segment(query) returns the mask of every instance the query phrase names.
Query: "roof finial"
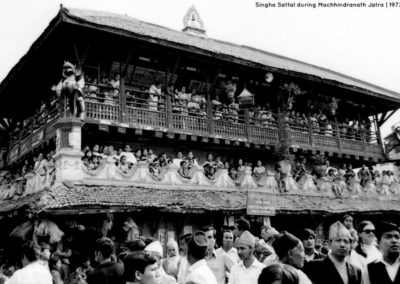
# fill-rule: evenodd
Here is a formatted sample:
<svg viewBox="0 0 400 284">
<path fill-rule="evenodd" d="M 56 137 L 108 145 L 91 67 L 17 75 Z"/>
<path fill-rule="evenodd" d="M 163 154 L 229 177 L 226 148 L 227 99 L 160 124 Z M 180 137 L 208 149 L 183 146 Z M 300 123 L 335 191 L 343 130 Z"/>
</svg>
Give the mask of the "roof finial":
<svg viewBox="0 0 400 284">
<path fill-rule="evenodd" d="M 204 23 L 201 19 L 199 12 L 196 9 L 194 5 L 192 5 L 188 10 L 185 15 L 183 19 L 183 21 L 184 27 L 182 31 L 185 32 L 198 35 L 205 35 Z"/>
</svg>

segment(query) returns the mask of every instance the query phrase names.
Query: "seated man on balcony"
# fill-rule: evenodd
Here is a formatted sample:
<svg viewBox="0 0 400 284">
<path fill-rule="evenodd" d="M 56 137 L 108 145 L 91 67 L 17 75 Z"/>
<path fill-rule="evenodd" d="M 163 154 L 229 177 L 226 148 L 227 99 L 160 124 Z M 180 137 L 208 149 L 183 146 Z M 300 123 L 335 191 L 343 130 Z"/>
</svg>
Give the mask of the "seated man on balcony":
<svg viewBox="0 0 400 284">
<path fill-rule="evenodd" d="M 129 170 L 129 166 L 127 162 L 126 156 L 122 155 L 120 159 L 119 166 L 118 164 L 119 171 L 120 169 L 123 173 L 127 173 Z"/>
<path fill-rule="evenodd" d="M 161 91 L 162 85 L 163 84 L 159 81 L 157 81 L 152 85 L 151 85 L 148 92 L 149 94 L 149 100 L 148 104 L 149 106 L 149 110 L 156 111 L 158 110 L 158 103 L 162 94 L 162 89 Z"/>
<path fill-rule="evenodd" d="M 180 168 L 178 170 L 178 174 L 184 178 L 190 179 L 188 178 L 190 178 L 189 173 L 188 162 L 184 160 L 183 159 L 180 163 Z"/>
<path fill-rule="evenodd" d="M 176 156 L 177 157 L 173 159 L 173 164 L 178 167 L 181 167 L 182 166 L 181 163 L 184 159 L 182 152 L 179 151 Z"/>
<path fill-rule="evenodd" d="M 124 150 L 121 154 L 125 156 L 127 160 L 128 165 L 132 166 L 133 165 L 137 163 L 137 159 L 136 158 L 133 154 L 130 146 L 128 145 L 126 145 Z"/>
</svg>

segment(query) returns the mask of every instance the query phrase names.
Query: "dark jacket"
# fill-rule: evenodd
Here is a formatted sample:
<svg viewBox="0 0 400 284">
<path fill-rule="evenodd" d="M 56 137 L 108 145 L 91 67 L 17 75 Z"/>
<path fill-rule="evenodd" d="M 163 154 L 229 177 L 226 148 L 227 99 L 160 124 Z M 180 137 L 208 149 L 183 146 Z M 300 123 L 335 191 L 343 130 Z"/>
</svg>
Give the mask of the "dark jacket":
<svg viewBox="0 0 400 284">
<path fill-rule="evenodd" d="M 326 258 L 311 261 L 307 266 L 306 270 L 304 271 L 311 281 L 315 284 L 344 284 L 342 279 L 339 273 L 330 258 L 326 256 Z M 348 284 L 361 284 L 362 279 L 361 276 L 361 270 L 358 268 L 346 262 L 347 267 L 348 277 Z"/>
<path fill-rule="evenodd" d="M 97 267 L 92 271 L 88 273 L 87 278 L 87 280 L 88 284 L 124 284 L 124 277 L 123 279 L 124 270 L 122 265 L 118 263 L 112 262 L 108 262 L 103 264 L 102 264 Z"/>
<path fill-rule="evenodd" d="M 316 251 L 314 253 L 314 259 L 309 261 L 304 260 L 304 265 L 302 269 L 303 271 L 307 270 L 307 267 L 312 261 L 320 259 L 324 259 L 326 256 L 326 255 L 320 252 Z"/>
<path fill-rule="evenodd" d="M 386 269 L 385 264 L 380 261 L 376 261 L 369 264 L 368 265 L 368 270 L 370 282 L 370 284 L 400 284 L 400 274 L 398 269 L 394 282 L 393 283 L 389 276 Z"/>
</svg>

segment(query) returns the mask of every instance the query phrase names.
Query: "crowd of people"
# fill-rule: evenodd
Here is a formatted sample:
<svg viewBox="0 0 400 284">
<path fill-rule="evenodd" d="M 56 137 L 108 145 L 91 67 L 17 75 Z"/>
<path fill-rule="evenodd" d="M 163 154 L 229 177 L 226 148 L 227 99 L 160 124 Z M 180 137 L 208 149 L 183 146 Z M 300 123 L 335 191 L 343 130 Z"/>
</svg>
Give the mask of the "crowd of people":
<svg viewBox="0 0 400 284">
<path fill-rule="evenodd" d="M 164 89 L 162 82 L 157 81 L 148 88 L 142 87 L 137 90 L 130 90 L 126 91 L 127 105 L 132 107 L 145 108 L 154 111 L 162 111 L 166 109 L 166 99 L 168 96 L 171 100 L 173 113 L 202 117 L 207 119 L 207 106 L 205 94 L 197 94 L 196 89 L 192 89 L 189 93 L 184 85 L 179 89 L 171 85 Z M 324 113 L 322 110 L 306 114 L 292 109 L 285 118 L 285 119 L 292 128 L 308 131 L 310 124 L 314 133 L 329 136 L 334 136 L 339 131 L 341 138 L 360 140 L 362 132 L 367 142 L 371 139 L 371 123 L 369 119 L 364 119 L 360 120 L 346 118 L 338 122 L 338 130 L 334 127 L 336 122 L 332 116 Z M 92 79 L 87 76 L 87 93 L 88 101 L 101 102 L 111 104 L 118 102 L 119 86 L 119 74 L 116 74 L 114 79 L 107 79 L 102 76 L 101 84 L 97 84 L 97 79 Z M 233 94 L 220 99 L 218 94 L 211 100 L 212 112 L 212 116 L 214 120 L 224 120 L 236 123 L 240 122 L 244 124 L 244 111 L 240 108 Z M 263 127 L 276 127 L 277 118 L 267 102 L 265 106 L 257 105 L 249 109 L 249 114 L 250 124 Z"/>
<path fill-rule="evenodd" d="M 14 168 L 9 171 L 8 170 L 0 180 L 0 185 L 6 185 L 12 183 L 16 179 L 23 177 L 30 173 L 39 174 L 43 176 L 50 174 L 55 174 L 55 164 L 54 155 L 55 155 L 54 151 L 50 151 L 46 154 L 41 152 L 31 160 L 25 159 L 21 166 Z"/>
<path fill-rule="evenodd" d="M 94 256 L 70 250 L 64 251 L 45 243 L 29 242 L 20 247 L 19 263 L 10 263 L 0 254 L 0 283 L 15 284 L 78 284 L 121 283 L 163 284 L 167 283 L 198 284 L 336 284 L 344 283 L 357 284 L 373 284 L 396 283 L 399 274 L 400 242 L 400 228 L 394 223 L 382 221 L 376 227 L 371 221 L 365 220 L 359 223 L 357 230 L 353 227 L 353 216 L 345 215 L 342 220 L 332 224 L 329 229 L 328 239 L 322 243 L 322 239 L 318 239 L 315 231 L 307 227 L 295 234 L 285 231 L 279 232 L 269 225 L 262 226 L 261 231 L 254 236 L 250 231 L 250 223 L 244 219 L 237 220 L 234 227 L 224 227 L 218 232 L 222 240 L 219 248 L 217 244 L 217 231 L 211 226 L 207 226 L 196 232 L 183 235 L 179 238 L 179 243 L 173 239 L 169 239 L 165 248 L 158 240 L 139 236 L 132 239 L 124 245 L 117 248 L 113 241 L 107 237 L 98 238 L 94 246 Z"/>
<path fill-rule="evenodd" d="M 400 187 L 398 177 L 390 170 L 379 171 L 372 166 L 367 167 L 364 163 L 356 174 L 351 164 L 344 164 L 340 167 L 336 168 L 331 165 L 328 160 L 324 157 L 324 169 L 322 173 L 315 170 L 308 170 L 306 166 L 306 158 L 302 156 L 297 157 L 294 162 L 290 173 L 283 171 L 280 165 L 276 164 L 274 169 L 267 169 L 266 165 L 260 160 L 256 160 L 254 163 L 240 158 L 233 163 L 227 160 L 222 160 L 220 155 L 207 154 L 205 162 L 200 162 L 190 150 L 185 157 L 180 150 L 174 157 L 164 152 L 160 153 L 157 156 L 152 149 L 138 149 L 132 150 L 128 144 L 124 147 L 104 146 L 95 145 L 92 149 L 87 146 L 84 150 L 83 163 L 88 170 L 95 170 L 103 164 L 111 157 L 119 169 L 125 174 L 136 167 L 139 162 L 144 162 L 148 165 L 149 171 L 154 178 L 161 179 L 170 167 L 174 167 L 182 178 L 188 179 L 192 178 L 197 168 L 202 166 L 205 177 L 212 181 L 218 176 L 220 170 L 226 170 L 230 178 L 234 181 L 240 181 L 246 174 L 250 172 L 255 181 L 261 181 L 269 176 L 274 176 L 280 191 L 284 193 L 286 186 L 288 176 L 292 177 L 295 182 L 302 184 L 311 175 L 316 186 L 321 178 L 332 184 L 332 189 L 336 194 L 340 195 L 346 190 L 356 193 L 361 192 L 371 192 L 383 194 L 400 194 Z"/>
</svg>

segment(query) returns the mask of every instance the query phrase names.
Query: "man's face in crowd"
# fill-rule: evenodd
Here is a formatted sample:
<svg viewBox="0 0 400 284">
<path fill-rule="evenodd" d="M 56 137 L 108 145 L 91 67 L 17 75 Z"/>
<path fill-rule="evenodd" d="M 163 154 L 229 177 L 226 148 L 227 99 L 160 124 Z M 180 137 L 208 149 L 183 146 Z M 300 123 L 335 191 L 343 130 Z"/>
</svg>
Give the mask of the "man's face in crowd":
<svg viewBox="0 0 400 284">
<path fill-rule="evenodd" d="M 382 236 L 379 243 L 379 246 L 381 250 L 384 255 L 393 254 L 399 254 L 400 252 L 400 233 L 397 231 L 388 231 L 390 232 L 385 232 Z"/>
<path fill-rule="evenodd" d="M 173 246 L 169 246 L 171 247 L 168 247 L 168 251 L 167 252 L 170 257 L 176 256 L 178 253 L 177 248 Z"/>
<path fill-rule="evenodd" d="M 212 230 L 205 232 L 206 237 L 208 241 L 208 250 L 210 250 L 214 249 L 215 245 L 214 231 Z"/>
<path fill-rule="evenodd" d="M 304 252 L 304 248 L 302 242 L 299 242 L 297 246 L 288 253 L 289 263 L 291 265 L 294 267 L 299 269 L 303 267 L 304 265 L 304 258 L 305 260 Z"/>
<path fill-rule="evenodd" d="M 252 257 L 254 250 L 255 249 L 248 246 L 242 244 L 237 247 L 238 251 L 239 258 L 244 261 L 250 259 Z"/>
<path fill-rule="evenodd" d="M 348 254 L 350 250 L 351 244 L 350 240 L 348 237 L 344 236 L 339 236 L 330 240 L 330 247 L 332 254 L 336 257 L 340 259 L 344 259 Z"/>
<path fill-rule="evenodd" d="M 238 226 L 239 225 L 235 224 L 233 234 L 234 232 L 234 236 L 237 238 L 240 237 L 240 236 L 242 232 L 240 230 L 239 232 Z"/>
<path fill-rule="evenodd" d="M 233 241 L 234 237 L 232 232 L 224 232 L 223 237 L 222 243 L 223 241 L 223 246 L 226 247 L 231 248 L 233 245 Z"/>
<path fill-rule="evenodd" d="M 187 254 L 188 247 L 186 242 L 184 241 L 186 240 L 182 240 L 181 243 L 181 248 L 185 255 Z"/>
<path fill-rule="evenodd" d="M 136 273 L 136 277 L 139 281 L 139 283 L 144 284 L 159 284 L 160 282 L 160 272 L 157 261 L 156 263 L 146 266 L 146 267 L 143 273 L 140 273 L 138 270 Z"/>
<path fill-rule="evenodd" d="M 303 240 L 303 243 L 304 249 L 308 249 L 310 250 L 315 248 L 315 239 L 311 234 L 307 239 Z"/>
</svg>

